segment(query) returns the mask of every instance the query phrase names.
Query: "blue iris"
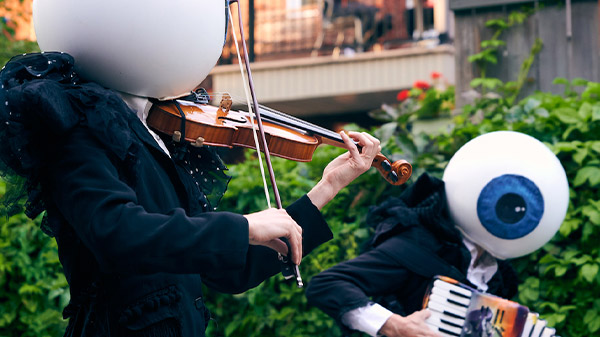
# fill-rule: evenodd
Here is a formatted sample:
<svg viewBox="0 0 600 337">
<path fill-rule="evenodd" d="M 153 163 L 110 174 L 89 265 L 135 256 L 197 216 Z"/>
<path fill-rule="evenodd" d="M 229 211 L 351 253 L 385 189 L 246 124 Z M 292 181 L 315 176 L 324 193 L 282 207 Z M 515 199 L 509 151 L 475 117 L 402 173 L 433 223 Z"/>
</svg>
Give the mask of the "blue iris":
<svg viewBox="0 0 600 337">
<path fill-rule="evenodd" d="M 490 233 L 499 238 L 506 239 L 517 239 L 523 237 L 533 231 L 538 225 L 544 212 L 544 200 L 537 186 L 530 180 L 522 176 L 518 175 L 507 174 L 494 178 L 482 189 L 477 202 L 477 212 L 479 219 L 482 224 Z"/>
</svg>

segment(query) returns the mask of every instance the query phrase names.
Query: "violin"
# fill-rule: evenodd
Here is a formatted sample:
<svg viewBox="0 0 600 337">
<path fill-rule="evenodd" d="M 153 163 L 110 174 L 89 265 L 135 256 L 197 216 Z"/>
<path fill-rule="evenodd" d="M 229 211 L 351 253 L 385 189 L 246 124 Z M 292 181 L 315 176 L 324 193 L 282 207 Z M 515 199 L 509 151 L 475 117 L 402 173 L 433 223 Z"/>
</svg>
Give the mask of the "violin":
<svg viewBox="0 0 600 337">
<path fill-rule="evenodd" d="M 228 94 L 224 94 L 218 107 L 184 100 L 155 102 L 150 110 L 147 120 L 148 125 L 155 130 L 173 136 L 177 141 L 186 140 L 197 146 L 206 145 L 233 148 L 231 147 L 257 148 L 254 141 L 252 120 L 248 112 L 232 110 L 232 99 Z M 319 145 L 324 144 L 345 148 L 347 147 L 339 134 L 322 127 L 309 123 L 300 119 L 260 105 L 260 113 L 268 148 L 271 154 L 282 158 L 302 162 L 311 161 L 314 152 Z M 409 179 L 412 173 L 412 165 L 405 160 L 398 160 L 392 164 L 383 154 L 378 153 L 374 159 L 372 165 L 391 185 L 401 185 Z"/>
<path fill-rule="evenodd" d="M 201 103 L 174 100 L 154 103 L 147 119 L 148 125 L 156 130 L 173 136 L 175 141 L 191 141 L 193 145 L 199 146 L 208 145 L 230 147 L 237 146 L 251 148 L 261 147 L 265 155 L 273 192 L 278 209 L 283 209 L 270 158 L 270 154 L 289 159 L 300 161 L 309 161 L 318 145 L 327 144 L 347 148 L 339 134 L 271 109 L 260 106 L 256 97 L 244 34 L 241 7 L 237 4 L 239 27 L 243 49 L 245 66 L 248 77 L 248 91 L 252 98 L 253 108 L 249 104 L 249 110 L 254 109 L 254 115 L 240 111 L 231 111 L 232 102 L 230 96 L 224 96 L 218 108 L 207 105 L 208 101 L 196 100 Z M 407 181 L 412 173 L 412 167 L 408 162 L 401 160 L 392 163 L 379 152 L 372 163 L 388 182 L 394 185 L 400 185 Z M 293 263 L 291 257 L 278 253 L 278 258 L 281 264 L 281 272 L 285 279 L 295 278 L 298 287 L 302 289 L 303 283 L 298 266 Z M 255 129 L 258 129 L 262 145 L 258 145 L 258 141 L 253 142 Z M 233 30 L 240 69 L 242 62 L 238 47 L 234 29 Z M 232 27 L 233 21 L 229 5 L 238 0 L 229 0 L 227 9 Z M 280 238 L 288 247 L 288 252 L 292 252 L 287 238 Z"/>
</svg>

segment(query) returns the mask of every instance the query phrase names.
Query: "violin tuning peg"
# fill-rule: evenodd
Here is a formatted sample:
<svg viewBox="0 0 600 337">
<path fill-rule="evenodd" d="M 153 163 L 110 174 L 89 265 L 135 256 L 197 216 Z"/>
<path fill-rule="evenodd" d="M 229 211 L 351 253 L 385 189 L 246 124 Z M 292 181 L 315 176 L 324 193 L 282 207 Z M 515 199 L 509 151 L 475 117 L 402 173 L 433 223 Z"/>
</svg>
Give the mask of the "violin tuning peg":
<svg viewBox="0 0 600 337">
<path fill-rule="evenodd" d="M 182 136 L 180 131 L 174 131 L 174 132 L 172 136 L 173 141 L 178 143 L 179 142 L 181 141 L 181 136 Z"/>
<path fill-rule="evenodd" d="M 397 173 L 393 171 L 391 172 L 390 172 L 389 176 L 392 182 L 394 183 L 398 182 L 399 179 L 397 174 L 395 174 Z"/>
<path fill-rule="evenodd" d="M 381 165 L 383 169 L 387 172 L 391 171 L 391 165 L 389 161 L 385 160 L 384 160 Z"/>
<path fill-rule="evenodd" d="M 192 146 L 197 147 L 202 147 L 204 143 L 205 139 L 201 137 L 198 137 L 195 141 L 195 142 L 191 144 Z"/>
</svg>

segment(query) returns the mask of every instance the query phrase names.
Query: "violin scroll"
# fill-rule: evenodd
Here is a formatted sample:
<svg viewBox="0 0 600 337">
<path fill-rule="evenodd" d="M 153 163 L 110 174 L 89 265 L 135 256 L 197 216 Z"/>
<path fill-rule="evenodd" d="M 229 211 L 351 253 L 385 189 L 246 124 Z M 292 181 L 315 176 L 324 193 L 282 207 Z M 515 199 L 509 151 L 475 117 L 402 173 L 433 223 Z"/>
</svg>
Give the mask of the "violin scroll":
<svg viewBox="0 0 600 337">
<path fill-rule="evenodd" d="M 398 186 L 403 184 L 411 177 L 412 173 L 412 165 L 405 160 L 398 160 L 392 164 L 383 154 L 380 153 L 376 155 L 371 166 L 376 168 L 384 179 L 394 186 Z"/>
</svg>

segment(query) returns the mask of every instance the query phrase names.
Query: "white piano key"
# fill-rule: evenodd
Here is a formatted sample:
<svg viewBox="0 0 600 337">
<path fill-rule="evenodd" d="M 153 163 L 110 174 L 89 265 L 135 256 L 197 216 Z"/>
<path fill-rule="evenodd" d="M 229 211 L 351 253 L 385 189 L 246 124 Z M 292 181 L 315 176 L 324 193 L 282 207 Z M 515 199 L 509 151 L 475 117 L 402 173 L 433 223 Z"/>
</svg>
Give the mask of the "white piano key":
<svg viewBox="0 0 600 337">
<path fill-rule="evenodd" d="M 468 307 L 461 306 L 451 302 L 448 299 L 441 296 L 435 294 L 431 294 L 429 298 L 429 302 L 436 302 L 442 304 L 443 306 L 456 312 L 463 316 L 465 316 L 467 312 Z"/>
<path fill-rule="evenodd" d="M 463 327 L 459 328 L 452 326 L 439 322 L 428 322 L 429 325 L 437 327 L 439 331 L 443 331 L 451 334 L 455 334 L 456 336 L 460 336 Z"/>
<path fill-rule="evenodd" d="M 429 317 L 426 321 L 428 324 L 440 328 L 442 331 L 446 331 L 454 333 L 460 336 L 462 329 L 462 324 L 456 324 L 447 319 L 453 319 L 452 317 L 441 317 L 441 314 L 436 314 Z M 459 321 L 455 319 L 454 319 L 454 320 Z"/>
<path fill-rule="evenodd" d="M 529 337 L 538 319 L 538 315 L 537 313 L 529 312 L 527 317 L 521 337 Z"/>
<path fill-rule="evenodd" d="M 445 337 L 458 337 L 460 336 L 460 332 L 458 333 L 457 333 L 450 331 L 444 329 L 433 325 L 426 322 L 427 326 L 432 330 L 439 333 L 440 334 Z"/>
<path fill-rule="evenodd" d="M 556 330 L 553 328 L 548 327 L 546 326 L 543 330 L 541 336 L 542 337 L 551 337 L 555 336 Z"/>
<path fill-rule="evenodd" d="M 447 307 L 440 303 L 436 302 L 429 301 L 427 308 L 433 311 L 439 312 L 439 313 L 448 315 L 449 316 L 464 320 L 465 318 L 465 312 L 458 312 L 452 309 Z"/>
<path fill-rule="evenodd" d="M 464 324 L 465 319 L 460 319 L 435 311 L 430 310 L 431 314 L 431 315 L 428 319 L 428 321 L 439 321 L 443 322 L 448 325 L 462 328 Z"/>
<path fill-rule="evenodd" d="M 546 321 L 542 319 L 538 319 L 538 320 L 536 323 L 530 336 L 533 337 L 540 337 L 542 336 L 542 332 L 546 326 L 547 324 L 547 322 Z"/>
<path fill-rule="evenodd" d="M 470 303 L 470 299 L 464 297 L 458 296 L 451 292 L 447 289 L 444 289 L 440 287 L 434 287 L 430 293 L 435 294 L 457 302 L 462 304 L 468 307 Z"/>
<path fill-rule="evenodd" d="M 434 283 L 434 287 L 437 287 L 451 291 L 453 291 L 469 298 L 471 297 L 472 293 L 470 290 L 464 288 L 441 280 L 435 280 Z"/>
</svg>

